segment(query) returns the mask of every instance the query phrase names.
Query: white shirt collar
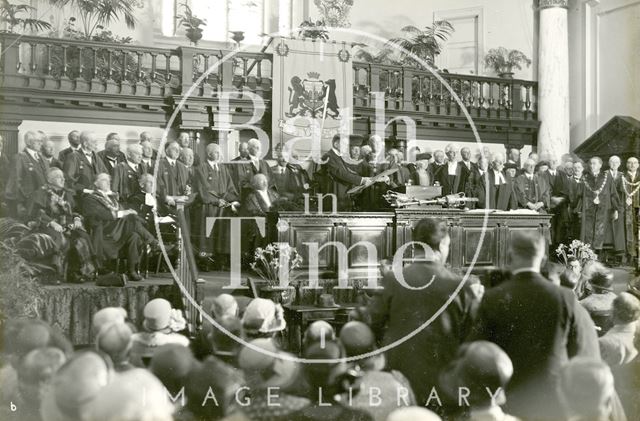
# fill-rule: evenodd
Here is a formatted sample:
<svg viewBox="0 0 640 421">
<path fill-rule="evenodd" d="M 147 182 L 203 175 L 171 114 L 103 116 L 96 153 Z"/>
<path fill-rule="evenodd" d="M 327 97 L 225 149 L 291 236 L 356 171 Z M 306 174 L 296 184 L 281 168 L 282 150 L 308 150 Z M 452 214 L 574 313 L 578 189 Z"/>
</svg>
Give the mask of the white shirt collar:
<svg viewBox="0 0 640 421">
<path fill-rule="evenodd" d="M 526 173 L 524 173 L 527 178 L 527 179 L 532 180 L 534 176 L 534 174 L 530 174 L 525 172 Z"/>
<path fill-rule="evenodd" d="M 515 276 L 515 275 L 520 273 L 527 272 L 540 273 L 540 270 L 533 267 L 525 267 L 523 268 L 519 268 L 511 271 L 511 274 Z"/>
<path fill-rule="evenodd" d="M 135 171 L 137 171 L 138 168 L 138 164 L 136 164 L 128 160 L 127 159 L 127 163 L 130 168 Z"/>
<path fill-rule="evenodd" d="M 557 175 L 556 174 L 556 170 L 555 169 L 551 170 L 553 169 L 549 169 L 548 172 L 553 176 Z"/>
<path fill-rule="evenodd" d="M 336 155 L 341 156 L 341 152 L 335 148 L 333 146 L 332 149 L 336 154 Z"/>
<path fill-rule="evenodd" d="M 207 160 L 207 161 L 209 165 L 212 169 L 218 169 L 219 167 L 219 163 L 216 161 Z"/>
<path fill-rule="evenodd" d="M 175 165 L 176 161 L 177 161 L 176 159 L 172 159 L 168 157 L 166 157 L 166 158 L 170 165 Z"/>
<path fill-rule="evenodd" d="M 34 160 L 38 160 L 39 154 L 38 152 L 33 150 L 29 148 L 26 148 L 26 150 L 29 154 Z"/>
</svg>

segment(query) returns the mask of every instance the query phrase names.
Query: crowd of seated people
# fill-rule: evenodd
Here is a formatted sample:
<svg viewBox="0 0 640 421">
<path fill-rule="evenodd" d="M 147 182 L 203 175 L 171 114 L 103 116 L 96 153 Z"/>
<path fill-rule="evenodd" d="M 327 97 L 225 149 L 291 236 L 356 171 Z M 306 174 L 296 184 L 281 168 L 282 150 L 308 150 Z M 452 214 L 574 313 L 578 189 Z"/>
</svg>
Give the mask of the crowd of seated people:
<svg viewBox="0 0 640 421">
<path fill-rule="evenodd" d="M 509 250 L 510 262 L 501 279 L 480 289 L 466 284 L 444 311 L 423 327 L 461 282 L 461 277 L 444 268 L 450 244 L 444 220 L 422 219 L 414 229 L 414 238 L 425 243 L 424 258 L 402 268 L 403 282 L 413 289 L 404 288 L 393 271 L 385 273 L 382 290 L 375 291 L 370 301 L 352 311 L 348 322 L 336 325 L 319 319 L 305 327 L 299 359 L 289 353 L 285 334 L 287 324 L 282 306 L 269 299 L 216 295 L 201 330 L 189 337 L 182 313 L 163 298 L 151 299 L 144 307 L 141 320 L 119 307 L 105 307 L 91 315 L 92 347 L 75 350 L 57 329 L 38 319 L 9 320 L 3 327 L 3 343 L 0 373 L 0 417 L 4 420 L 78 421 L 131 420 L 373 420 L 377 421 L 486 420 L 636 420 L 640 415 L 637 393 L 640 382 L 640 300 L 626 291 L 605 300 L 611 305 L 610 321 L 598 329 L 589 316 L 592 306 L 578 299 L 573 286 L 541 275 L 546 252 L 542 236 L 531 233 L 515 233 Z M 586 281 L 594 292 L 605 285 L 606 267 L 594 267 Z M 427 288 L 419 288 L 433 276 L 438 279 Z M 239 342 L 227 335 L 228 331 L 245 342 Z M 417 333 L 397 343 L 417 328 Z"/>
<path fill-rule="evenodd" d="M 413 148 L 408 152 L 394 148 L 385 150 L 385 141 L 377 135 L 366 138 L 352 134 L 343 140 L 337 134 L 332 140 L 332 147 L 322 158 L 322 164 L 312 163 L 304 167 L 294 162 L 295 152 L 276 144 L 272 151 L 274 166 L 265 160 L 262 143 L 256 138 L 240 142 L 237 157 L 227 160 L 216 143 L 207 144 L 203 157 L 193 151 L 189 133 L 180 133 L 176 140 L 168 140 L 162 152 L 153 149 L 149 132 L 141 132 L 138 143 L 122 147 L 119 133 L 108 133 L 101 151 L 96 133 L 72 131 L 68 135 L 69 146 L 54 157 L 52 143 L 43 132 L 28 131 L 24 136 L 25 149 L 11 159 L 4 188 L 3 212 L 26 222 L 36 222 L 44 232 L 53 230 L 60 249 L 93 256 L 92 265 L 101 268 L 104 264 L 104 240 L 119 247 L 106 258 L 127 255 L 129 277 L 137 281 L 141 254 L 133 249 L 154 246 L 154 215 L 176 215 L 176 198 L 186 198 L 185 215 L 191 229 L 193 247 L 202 262 L 214 262 L 214 267 L 226 269 L 229 265 L 230 221 L 220 218 L 207 233 L 206 218 L 262 217 L 278 210 L 304 210 L 322 192 L 325 210 L 332 210 L 334 194 L 338 211 L 379 211 L 392 209 L 383 196 L 390 190 L 402 192 L 408 186 L 440 186 L 444 195 L 463 193 L 478 202 L 467 202 L 464 206 L 506 211 L 520 209 L 551 215 L 551 248 L 576 238 L 588 243 L 602 258 L 605 248 L 614 263 L 637 258 L 637 232 L 640 203 L 638 160 L 632 156 L 626 163 L 626 172 L 620 169 L 621 159 L 612 156 L 605 171 L 601 158 L 593 157 L 586 163 L 567 153 L 560 162 L 554 157 L 540 158 L 533 152 L 524 160 L 517 148 L 510 149 L 507 156 L 484 149 L 474 154 L 470 148 L 450 144 L 432 153 Z M 267 240 L 255 223 L 244 222 L 242 226 L 243 252 L 248 253 Z M 136 215 L 138 240 L 123 240 L 114 229 L 120 226 L 109 219 L 131 221 L 127 213 Z M 54 190 L 63 196 L 64 206 L 44 206 L 44 195 L 52 196 Z M 72 269 L 72 277 L 81 278 L 88 269 L 75 264 L 58 266 Z M 89 251 L 78 233 L 85 231 L 91 238 Z M 145 174 L 154 174 L 157 164 L 157 179 L 149 181 Z M 68 247 L 61 240 L 70 237 Z M 66 214 L 58 224 L 61 212 Z M 349 193 L 357 186 L 358 193 Z"/>
</svg>

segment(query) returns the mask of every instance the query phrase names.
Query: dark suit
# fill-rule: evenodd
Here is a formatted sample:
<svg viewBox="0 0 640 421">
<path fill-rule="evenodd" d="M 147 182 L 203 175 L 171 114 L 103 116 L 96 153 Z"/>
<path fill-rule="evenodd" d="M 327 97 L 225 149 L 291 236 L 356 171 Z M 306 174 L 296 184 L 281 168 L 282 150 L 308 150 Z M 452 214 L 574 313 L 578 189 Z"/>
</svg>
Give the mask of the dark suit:
<svg viewBox="0 0 640 421">
<path fill-rule="evenodd" d="M 450 272 L 439 263 L 431 262 L 421 262 L 407 265 L 402 271 L 407 284 L 414 288 L 420 288 L 432 281 L 428 287 L 418 290 L 411 290 L 400 284 L 392 272 L 382 280 L 383 289 L 376 291 L 367 309 L 371 319 L 371 327 L 379 338 L 383 338 L 383 345 L 390 344 L 405 337 L 424 325 L 444 304 L 463 279 Z M 455 356 L 457 350 L 472 327 L 473 314 L 479 301 L 467 284 L 437 318 L 411 338 L 386 352 L 388 368 L 398 370 L 407 377 L 414 391 L 418 404 L 425 404 L 432 387 L 438 388 L 438 377 L 441 371 Z"/>
<path fill-rule="evenodd" d="M 34 192 L 46 184 L 46 177 L 49 167 L 47 162 L 43 160 L 42 156 L 38 153 L 38 160 L 34 159 L 26 149 L 24 151 L 15 155 L 5 193 L 6 198 L 24 206 L 26 208 Z"/>
<path fill-rule="evenodd" d="M 488 170 L 489 194 L 488 206 L 490 209 L 507 210 L 517 209 L 517 202 L 516 195 L 513 183 L 510 178 L 504 175 L 505 183 L 498 186 L 495 185 L 495 174 L 493 169 Z"/>
<path fill-rule="evenodd" d="M 250 252 L 256 248 L 266 246 L 266 244 L 275 239 L 275 233 L 273 230 L 274 225 L 269 217 L 269 212 L 277 209 L 276 203 L 279 199 L 279 195 L 271 189 L 268 189 L 267 192 L 271 205 L 269 206 L 260 195 L 253 191 L 247 195 L 242 204 L 241 212 L 243 216 L 250 216 L 267 217 L 266 228 L 266 235 L 263 237 L 260 233 L 259 229 L 255 221 L 247 221 L 248 223 L 243 225 L 243 251 Z"/>
<path fill-rule="evenodd" d="M 54 157 L 53 157 L 49 159 L 45 158 L 44 159 L 47 163 L 50 169 L 51 168 L 58 168 L 62 170 L 63 168 L 63 164 L 61 161 Z"/>
<path fill-rule="evenodd" d="M 102 160 L 98 159 L 95 153 L 91 152 L 91 163 L 83 151 L 79 150 L 69 155 L 64 163 L 63 168 L 67 186 L 75 191 L 77 195 L 81 194 L 83 189 L 94 190 L 94 182 L 98 174 L 108 172 Z"/>
<path fill-rule="evenodd" d="M 286 164 L 283 173 L 279 166 L 277 165 L 271 168 L 274 185 L 279 195 L 285 197 L 291 201 L 299 202 L 303 202 L 303 193 L 307 190 L 310 183 L 309 177 L 304 169 L 300 165 Z M 304 187 L 306 183 L 307 188 Z"/>
<path fill-rule="evenodd" d="M 469 171 L 464 164 L 457 162 L 456 165 L 455 175 L 448 175 L 448 162 L 439 170 L 437 179 L 442 187 L 442 194 L 445 195 L 455 194 L 464 190 L 465 183 L 468 176 Z"/>
<path fill-rule="evenodd" d="M 58 159 L 63 165 L 69 155 L 73 153 L 79 149 L 79 147 L 76 148 L 68 147 L 59 152 Z"/>
<path fill-rule="evenodd" d="M 337 154 L 332 148 L 322 158 L 326 163 L 322 165 L 320 172 L 323 179 L 322 184 L 322 192 L 335 194 L 337 198 L 338 210 L 342 210 L 347 211 L 352 209 L 352 199 L 347 195 L 347 191 L 352 188 L 361 184 L 362 178 L 356 171 L 356 170 L 347 164 L 342 157 Z M 329 205 L 326 209 L 332 209 Z"/>
<path fill-rule="evenodd" d="M 111 187 L 112 191 L 118 193 L 120 200 L 127 201 L 130 196 L 136 193 L 139 189 L 139 179 L 146 171 L 145 165 L 141 163 L 137 165 L 137 170 L 134 171 L 126 161 L 117 165 L 113 172 Z"/>
<path fill-rule="evenodd" d="M 118 164 L 126 162 L 125 154 L 119 151 L 116 156 L 113 160 L 108 158 L 107 151 L 103 150 L 96 153 L 97 157 L 102 161 L 110 176 L 113 177 L 114 171 Z"/>
<path fill-rule="evenodd" d="M 533 174 L 530 181 L 525 174 L 521 174 L 515 178 L 515 187 L 518 203 L 521 208 L 527 208 L 527 203 L 529 202 L 535 204 L 541 201 L 545 206 L 540 210 L 548 212 L 550 204 L 549 191 L 545 183 L 540 181 L 537 175 Z"/>
<path fill-rule="evenodd" d="M 552 245 L 558 244 L 566 241 L 570 236 L 570 212 L 571 182 L 564 172 L 556 170 L 556 174 L 552 175 L 548 170 L 543 173 L 540 176 L 549 187 L 550 197 L 561 198 L 561 202 L 556 206 L 551 208 L 552 218 L 550 222 Z"/>
<path fill-rule="evenodd" d="M 186 194 L 186 189 L 189 179 L 189 173 L 187 167 L 179 161 L 176 160 L 174 166 L 171 165 L 165 156 L 159 163 L 157 185 L 157 194 L 163 202 L 167 196 L 180 196 Z"/>
<path fill-rule="evenodd" d="M 486 172 L 480 174 L 480 170 L 477 166 L 472 169 L 466 183 L 465 188 L 465 192 L 466 196 L 471 197 L 478 198 L 478 202 L 475 203 L 475 208 L 481 209 L 486 207 L 486 184 L 485 182 Z"/>
<path fill-rule="evenodd" d="M 585 309 L 579 304 L 573 292 L 569 289 L 556 286 L 539 274 L 532 272 L 521 272 L 499 285 L 486 291 L 481 303 L 471 340 L 487 340 L 499 345 L 512 359 L 514 374 L 506 390 L 508 413 L 520 417 L 560 419 L 558 395 L 555 388 L 559 369 L 571 358 L 579 355 L 600 359 L 598 341 L 594 325 Z"/>
<path fill-rule="evenodd" d="M 267 178 L 269 187 L 273 187 L 274 183 L 270 166 L 268 164 L 265 160 L 258 160 L 258 168 L 249 160 L 233 160 L 228 167 L 231 171 L 232 176 L 237 189 L 243 201 L 252 190 L 252 188 L 250 184 L 253 177 L 258 174 L 264 174 Z"/>
</svg>

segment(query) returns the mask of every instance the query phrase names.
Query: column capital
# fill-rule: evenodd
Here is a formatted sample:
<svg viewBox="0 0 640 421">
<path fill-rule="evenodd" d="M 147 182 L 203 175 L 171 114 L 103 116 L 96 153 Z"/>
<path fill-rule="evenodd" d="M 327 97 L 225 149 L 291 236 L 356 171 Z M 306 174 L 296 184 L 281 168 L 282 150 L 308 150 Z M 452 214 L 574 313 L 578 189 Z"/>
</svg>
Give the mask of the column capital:
<svg viewBox="0 0 640 421">
<path fill-rule="evenodd" d="M 550 8 L 568 8 L 568 0 L 539 0 L 538 3 L 538 9 L 540 10 Z"/>
</svg>

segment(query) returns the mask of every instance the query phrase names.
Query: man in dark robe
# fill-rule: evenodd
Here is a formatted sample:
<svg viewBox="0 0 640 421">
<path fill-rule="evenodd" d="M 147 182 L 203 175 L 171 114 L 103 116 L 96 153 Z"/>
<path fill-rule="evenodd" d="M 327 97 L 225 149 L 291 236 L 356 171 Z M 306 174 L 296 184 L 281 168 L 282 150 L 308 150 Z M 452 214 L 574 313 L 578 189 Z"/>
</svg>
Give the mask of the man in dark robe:
<svg viewBox="0 0 640 421">
<path fill-rule="evenodd" d="M 289 162 L 289 152 L 281 149 L 278 144 L 275 149 L 276 159 L 277 164 L 271 168 L 271 171 L 274 182 L 274 187 L 280 196 L 287 199 L 295 208 L 302 209 L 304 201 L 303 193 L 310 191 L 310 186 L 311 182 L 307 173 L 299 164 L 293 164 Z"/>
<path fill-rule="evenodd" d="M 148 140 L 140 141 L 140 145 L 142 149 L 142 158 L 141 163 L 144 167 L 147 173 L 153 173 L 155 165 L 157 158 L 157 151 L 153 149 L 151 142 Z"/>
<path fill-rule="evenodd" d="M 442 168 L 438 172 L 437 180 L 442 187 L 442 195 L 456 194 L 459 192 L 464 190 L 464 186 L 468 175 L 468 170 L 463 164 L 457 161 L 458 147 L 454 144 L 448 144 L 445 149 L 447 160 Z"/>
<path fill-rule="evenodd" d="M 262 144 L 258 139 L 252 138 L 247 143 L 247 159 L 242 159 L 237 161 L 233 161 L 229 164 L 231 169 L 235 172 L 237 190 L 240 193 L 241 201 L 253 190 L 251 186 L 251 181 L 255 175 L 262 174 L 266 176 L 270 188 L 273 187 L 274 183 L 270 166 L 265 160 L 261 158 L 262 154 Z"/>
<path fill-rule="evenodd" d="M 148 132 L 145 131 L 139 134 L 139 141 L 140 145 L 147 144 L 148 144 L 151 151 L 147 154 L 144 150 L 144 146 L 143 149 L 143 157 L 147 157 L 152 160 L 155 161 L 157 158 L 157 150 L 156 150 L 151 146 L 153 141 L 153 139 L 152 135 Z"/>
<path fill-rule="evenodd" d="M 435 181 L 437 181 L 441 171 L 443 171 L 446 165 L 446 156 L 444 151 L 440 150 L 436 150 L 433 154 L 434 160 L 429 167 L 430 174 L 430 178 Z"/>
<path fill-rule="evenodd" d="M 191 137 L 188 132 L 181 132 L 176 140 L 182 149 L 188 148 L 192 150 L 193 154 L 193 166 L 196 167 L 200 165 L 201 161 L 199 154 L 193 151 L 193 148 L 198 144 L 192 144 Z"/>
<path fill-rule="evenodd" d="M 228 267 L 230 250 L 230 220 L 216 220 L 209 236 L 206 232 L 206 219 L 210 217 L 228 217 L 236 215 L 240 204 L 239 197 L 226 166 L 222 164 L 219 144 L 210 143 L 206 149 L 206 160 L 195 170 L 195 190 L 198 194 L 198 200 L 196 204 L 194 227 L 193 231 L 198 241 L 200 256 L 212 256 L 216 265 L 221 269 Z"/>
<path fill-rule="evenodd" d="M 139 179 L 147 170 L 141 162 L 142 158 L 142 147 L 137 144 L 127 146 L 126 161 L 118 164 L 114 170 L 113 175 L 111 189 L 118 194 L 119 201 L 126 202 L 131 195 L 138 191 L 139 187 Z"/>
<path fill-rule="evenodd" d="M 620 206 L 618 194 L 611 178 L 607 172 L 601 171 L 602 161 L 599 157 L 594 157 L 589 160 L 590 170 L 584 174 L 582 194 L 580 201 L 582 216 L 581 239 L 584 242 L 590 244 L 597 254 L 600 256 L 602 251 L 605 235 L 605 229 L 608 225 L 611 219 L 618 220 Z"/>
<path fill-rule="evenodd" d="M 246 236 L 243 234 L 243 241 L 247 238 L 246 246 L 243 244 L 243 251 L 247 251 L 251 252 L 258 247 L 263 247 L 269 242 L 275 240 L 273 231 L 270 229 L 274 226 L 269 219 L 270 213 L 278 209 L 279 204 L 281 200 L 277 192 L 269 187 L 267 179 L 264 174 L 256 174 L 251 181 L 252 190 L 242 203 L 242 216 L 261 217 L 266 217 L 266 232 L 264 236 L 261 233 L 256 222 L 252 221 L 243 228 L 247 229 Z"/>
<path fill-rule="evenodd" d="M 159 164 L 157 183 L 157 193 L 160 201 L 159 210 L 161 214 L 165 214 L 174 213 L 176 204 L 174 196 L 189 196 L 191 193 L 191 189 L 188 184 L 188 171 L 185 165 L 178 160 L 181 148 L 177 142 L 173 141 L 168 144 L 165 149 L 165 155 L 160 159 Z"/>
<path fill-rule="evenodd" d="M 549 208 L 550 202 L 549 192 L 546 183 L 540 181 L 538 176 L 534 173 L 535 169 L 535 162 L 528 158 L 524 163 L 524 173 L 516 177 L 515 182 L 515 187 L 519 208 L 534 210 L 539 213 L 546 213 Z"/>
<path fill-rule="evenodd" d="M 12 168 L 6 188 L 5 197 L 16 204 L 16 216 L 20 219 L 24 218 L 25 212 L 28 208 L 31 200 L 32 194 L 46 184 L 46 175 L 49 168 L 48 164 L 42 157 L 39 152 L 43 142 L 43 138 L 42 134 L 29 131 L 24 135 L 25 148 L 22 152 L 15 155 Z"/>
<path fill-rule="evenodd" d="M 113 177 L 113 172 L 117 165 L 126 161 L 126 157 L 120 150 L 120 137 L 118 133 L 112 132 L 107 135 L 104 150 L 100 151 L 96 153 L 97 157 L 102 161 L 110 176 Z"/>
<path fill-rule="evenodd" d="M 546 161 L 548 164 L 548 170 L 540 172 L 540 178 L 550 191 L 550 210 L 552 217 L 550 224 L 551 238 L 551 249 L 554 250 L 561 243 L 566 243 L 570 235 L 570 229 L 569 222 L 570 218 L 569 201 L 571 190 L 570 180 L 565 173 L 558 168 L 558 159 L 550 155 Z"/>
<path fill-rule="evenodd" d="M 569 226 L 570 224 L 568 241 L 577 240 L 581 239 L 581 210 L 579 207 L 579 199 L 582 195 L 583 184 L 584 164 L 582 161 L 576 161 L 573 165 L 572 175 L 569 181 Z"/>
<path fill-rule="evenodd" d="M 505 176 L 503 172 L 504 164 L 504 157 L 500 154 L 495 154 L 492 159 L 492 168 L 488 172 L 489 193 L 488 206 L 490 209 L 507 210 L 517 209 L 517 202 L 516 195 L 513 183 L 510 178 Z"/>
<path fill-rule="evenodd" d="M 97 140 L 94 132 L 83 131 L 80 135 L 81 146 L 77 151 L 68 155 L 63 165 L 63 170 L 67 186 L 75 191 L 77 202 L 84 190 L 93 190 L 96 176 L 101 173 L 108 173 L 107 169 L 104 165 L 103 161 L 98 158 L 95 152 L 97 149 Z"/>
<path fill-rule="evenodd" d="M 126 253 L 128 277 L 131 281 L 140 281 L 142 278 L 138 270 L 142 249 L 145 243 L 157 248 L 158 242 L 144 226 L 142 220 L 133 209 L 122 209 L 114 193 L 110 191 L 111 180 L 107 173 L 101 173 L 96 178 L 95 185 L 96 189 L 90 193 L 85 194 L 83 198 L 83 213 L 86 219 L 86 224 L 91 234 L 92 244 L 98 260 L 99 271 L 104 270 L 107 259 L 115 259 L 122 253 Z"/>
<path fill-rule="evenodd" d="M 471 202 L 471 206 L 480 209 L 485 208 L 487 203 L 486 198 L 486 184 L 485 179 L 486 175 L 489 170 L 489 162 L 487 157 L 480 157 L 476 166 L 471 171 L 466 183 L 465 192 L 466 196 L 469 197 L 478 198 L 477 202 Z"/>
<path fill-rule="evenodd" d="M 625 201 L 626 197 L 622 179 L 624 174 L 619 170 L 621 163 L 620 157 L 614 155 L 609 158 L 609 167 L 608 174 L 614 185 L 620 201 L 620 207 L 619 218 L 615 220 L 609 220 L 608 224 L 608 228 L 605 228 L 605 235 L 604 244 L 608 245 L 612 248 L 611 253 L 605 260 L 616 266 L 620 265 L 625 254 L 626 250 L 625 220 L 623 212 L 626 206 Z"/>
<path fill-rule="evenodd" d="M 69 155 L 79 150 L 80 146 L 80 131 L 74 130 L 68 133 L 68 141 L 70 146 L 66 148 L 59 152 L 58 159 L 63 165 Z"/>
<path fill-rule="evenodd" d="M 70 282 L 83 282 L 92 280 L 95 272 L 94 255 L 89 236 L 85 230 L 82 216 L 74 211 L 74 204 L 73 191 L 65 187 L 65 182 L 62 170 L 56 167 L 48 169 L 47 178 L 47 183 L 33 193 L 28 212 L 28 220 L 35 225 L 35 229 L 51 237 L 56 245 L 56 252 L 53 258 L 53 263 L 57 270 L 59 278 Z M 65 261 L 67 262 L 65 274 Z"/>
<path fill-rule="evenodd" d="M 638 158 L 634 157 L 629 157 L 626 163 L 627 170 L 624 175 L 623 184 L 625 211 L 625 225 L 627 253 L 635 264 L 636 269 L 638 266 L 638 234 L 640 218 L 640 175 Z"/>
</svg>

